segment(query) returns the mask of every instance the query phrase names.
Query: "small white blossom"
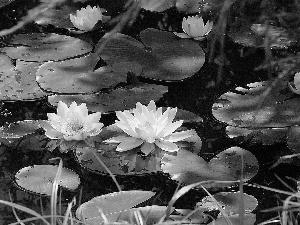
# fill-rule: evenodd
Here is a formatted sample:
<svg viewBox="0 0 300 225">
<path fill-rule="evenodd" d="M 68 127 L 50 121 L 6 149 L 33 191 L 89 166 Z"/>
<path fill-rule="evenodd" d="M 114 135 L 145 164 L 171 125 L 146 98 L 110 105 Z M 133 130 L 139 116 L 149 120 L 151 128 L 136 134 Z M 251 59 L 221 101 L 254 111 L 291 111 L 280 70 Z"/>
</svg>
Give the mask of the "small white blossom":
<svg viewBox="0 0 300 225">
<path fill-rule="evenodd" d="M 76 141 L 85 140 L 89 136 L 93 136 L 98 135 L 101 131 L 103 124 L 98 122 L 102 116 L 100 112 L 93 113 L 88 115 L 88 110 L 85 103 L 78 105 L 74 102 L 68 107 L 64 102 L 60 101 L 57 108 L 57 114 L 53 113 L 47 113 L 49 126 L 43 126 L 46 131 L 46 136 L 52 139 L 63 139 L 67 141 L 78 140 Z"/>
<path fill-rule="evenodd" d="M 93 30 L 93 29 L 99 20 L 103 21 L 102 20 L 102 13 L 100 8 L 94 6 L 93 8 L 89 5 L 85 8 L 81 8 L 81 10 L 77 10 L 75 15 L 70 14 L 70 19 L 74 26 L 79 29 L 85 31 L 89 31 Z"/>
<path fill-rule="evenodd" d="M 192 38 L 196 40 L 200 40 L 204 38 L 204 36 L 208 34 L 211 30 L 213 25 L 213 22 L 208 21 L 205 25 L 202 17 L 196 16 L 191 17 L 189 16 L 188 18 L 184 18 L 182 24 L 182 28 L 185 33 L 173 33 L 176 35 L 182 38 Z"/>
</svg>

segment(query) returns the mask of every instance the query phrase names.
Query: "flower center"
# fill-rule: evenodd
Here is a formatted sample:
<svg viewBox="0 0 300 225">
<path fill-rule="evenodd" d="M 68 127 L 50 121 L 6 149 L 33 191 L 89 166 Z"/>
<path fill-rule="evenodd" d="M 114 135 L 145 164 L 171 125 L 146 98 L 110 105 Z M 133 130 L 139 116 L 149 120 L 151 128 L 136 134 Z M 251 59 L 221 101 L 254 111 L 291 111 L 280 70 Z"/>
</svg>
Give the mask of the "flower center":
<svg viewBox="0 0 300 225">
<path fill-rule="evenodd" d="M 69 119 L 66 124 L 66 132 L 69 133 L 73 134 L 76 133 L 80 132 L 84 129 L 84 125 L 81 120 L 80 121 L 77 117 L 76 119 Z"/>
<path fill-rule="evenodd" d="M 147 129 L 152 128 L 152 124 L 151 123 L 147 121 L 146 123 L 145 121 L 144 128 Z"/>
</svg>

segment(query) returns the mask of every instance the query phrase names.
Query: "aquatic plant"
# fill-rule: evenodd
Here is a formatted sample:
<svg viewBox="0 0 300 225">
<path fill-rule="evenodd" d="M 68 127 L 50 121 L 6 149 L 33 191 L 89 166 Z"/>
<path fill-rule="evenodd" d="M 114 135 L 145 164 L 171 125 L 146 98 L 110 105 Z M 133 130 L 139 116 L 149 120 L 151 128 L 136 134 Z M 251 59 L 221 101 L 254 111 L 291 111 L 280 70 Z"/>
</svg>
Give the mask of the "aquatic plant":
<svg viewBox="0 0 300 225">
<path fill-rule="evenodd" d="M 100 112 L 93 113 L 88 115 L 88 109 L 85 103 L 78 105 L 75 101 L 68 107 L 64 102 L 60 101 L 57 108 L 57 114 L 53 113 L 47 113 L 48 118 L 48 126 L 45 126 L 47 122 L 42 123 L 43 127 L 46 131 L 45 135 L 51 139 L 63 139 L 67 141 L 76 140 L 78 141 L 83 140 L 90 136 L 95 136 L 99 134 L 104 124 L 99 122 L 101 116 Z"/>
<path fill-rule="evenodd" d="M 175 117 L 178 108 L 172 108 L 168 107 L 166 111 L 162 114 L 162 107 L 156 109 L 155 101 L 151 100 L 147 107 L 139 102 L 136 104 L 136 108 L 131 111 L 128 110 L 116 112 L 118 120 L 114 123 L 128 135 L 126 136 L 117 136 L 105 141 L 107 143 L 120 143 L 115 150 L 122 152 L 141 146 L 141 151 L 146 155 L 150 154 L 154 150 L 156 146 L 165 151 L 174 152 L 179 150 L 178 146 L 174 142 L 181 141 L 196 134 L 193 130 L 177 132 L 173 132 L 183 124 L 183 120 L 172 122 Z"/>
<path fill-rule="evenodd" d="M 85 31 L 90 31 L 94 29 L 97 22 L 102 20 L 102 14 L 101 9 L 97 6 L 91 7 L 89 4 L 88 6 L 79 10 L 77 10 L 75 15 L 70 14 L 70 19 L 74 26 L 79 29 Z"/>
<path fill-rule="evenodd" d="M 86 0 L 74 0 L 70 8 L 62 6 L 63 0 L 48 1 L 43 0 L 39 6 L 28 11 L 28 15 L 14 27 L 0 31 L 1 41 L 0 70 L 0 101 L 27 101 L 43 99 L 58 109 L 56 114 L 41 110 L 42 117 L 27 119 L 30 112 L 20 119 L 4 125 L 0 130 L 1 150 L 17 154 L 33 151 L 47 155 L 60 154 L 68 160 L 76 160 L 83 169 L 98 174 L 109 173 L 117 184 L 116 175 L 143 175 L 153 173 L 164 173 L 169 175 L 167 182 L 177 181 L 182 186 L 173 196 L 167 207 L 153 205 L 148 207 L 131 208 L 153 196 L 154 192 L 138 191 L 122 191 L 118 184 L 119 192 L 94 197 L 76 208 L 77 223 L 101 224 L 118 223 L 140 225 L 178 223 L 208 223 L 209 213 L 214 210 L 219 211 L 215 223 L 240 224 L 254 225 L 256 219 L 253 211 L 257 204 L 255 197 L 243 193 L 243 186 L 248 184 L 258 173 L 268 171 L 265 166 L 259 171 L 259 161 L 248 146 L 253 147 L 247 141 L 259 141 L 266 145 L 285 142 L 290 149 L 299 153 L 299 72 L 298 64 L 299 58 L 299 32 L 293 32 L 292 25 L 299 27 L 299 5 L 291 2 L 288 8 L 278 2 L 276 7 L 261 4 L 261 16 L 247 15 L 246 8 L 255 3 L 247 1 L 191 0 L 144 0 L 129 1 L 124 5 L 117 1 L 107 5 L 112 19 L 102 27 L 96 26 L 105 22 L 100 7 L 86 6 L 70 16 L 70 11 Z M 72 190 L 77 188 L 80 181 L 77 174 L 60 166 L 35 164 L 31 167 L 27 165 L 14 174 L 21 188 L 37 193 L 51 195 L 53 210 L 56 205 L 54 190 L 61 186 L 71 186 Z M 208 196 L 196 205 L 194 210 L 174 209 L 173 205 L 177 199 L 191 189 L 204 189 Z M 24 33 L 13 33 L 31 20 L 37 21 L 36 27 L 24 27 Z M 67 224 L 68 216 L 72 225 L 71 204 L 61 224 Z M 296 157 L 282 156 L 276 165 Z M 224 192 L 221 188 L 238 188 L 240 192 Z M 227 135 L 218 133 L 224 129 L 214 119 L 222 121 Z M 52 209 L 51 224 L 56 224 L 57 220 Z M 20 206 L 0 200 L 0 202 L 25 210 Z M 72 30 L 70 21 L 83 32 Z M 213 142 L 222 137 L 221 146 Z M 299 198 L 299 194 L 288 193 L 291 197 Z M 268 77 L 256 71 L 267 71 Z M 32 180 L 39 191 L 31 186 Z M 165 111 L 156 105 L 167 107 Z M 122 6 L 114 11 L 118 3 Z M 40 218 L 35 212 L 27 211 Z M 240 74 L 247 74 L 240 80 Z M 50 158 L 43 158 L 43 164 Z M 210 189 L 217 193 L 210 195 Z M 0 6 L 6 6 L 6 0 Z M 269 154 L 268 159 L 276 155 Z M 237 146 L 246 145 L 245 149 Z"/>
<path fill-rule="evenodd" d="M 183 18 L 182 24 L 182 28 L 184 32 L 185 33 L 179 33 L 175 32 L 173 33 L 181 38 L 192 38 L 196 40 L 202 40 L 211 30 L 213 26 L 213 22 L 212 21 L 208 21 L 204 24 L 202 17 L 196 16 L 190 16 L 187 18 Z"/>
</svg>

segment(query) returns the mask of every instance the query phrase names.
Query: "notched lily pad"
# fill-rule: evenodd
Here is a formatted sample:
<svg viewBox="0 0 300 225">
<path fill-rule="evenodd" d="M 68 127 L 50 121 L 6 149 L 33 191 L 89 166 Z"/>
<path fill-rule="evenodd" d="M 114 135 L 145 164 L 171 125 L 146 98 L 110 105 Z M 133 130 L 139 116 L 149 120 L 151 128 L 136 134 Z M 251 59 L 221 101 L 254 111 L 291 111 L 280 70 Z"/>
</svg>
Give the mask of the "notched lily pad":
<svg viewBox="0 0 300 225">
<path fill-rule="evenodd" d="M 41 88 L 47 91 L 52 92 L 64 94 L 65 93 L 81 93 L 88 94 L 92 93 L 99 92 L 104 88 L 108 88 L 113 87 L 119 83 L 127 81 L 127 70 L 137 74 L 141 73 L 141 69 L 138 65 L 131 63 L 117 63 L 112 66 L 110 65 L 103 67 L 101 67 L 94 71 L 90 66 L 88 61 L 92 56 L 88 56 L 82 57 L 63 61 L 59 62 L 47 62 L 42 65 L 39 69 L 36 74 L 36 81 L 40 84 Z"/>
<path fill-rule="evenodd" d="M 155 29 L 149 28 L 140 33 L 141 40 L 144 44 L 129 36 L 120 33 L 116 34 L 110 39 L 108 41 L 104 38 L 97 44 L 100 45 L 105 41 L 107 42 L 100 55 L 108 64 L 112 64 L 122 62 L 133 62 L 138 64 L 143 68 L 143 72 L 142 76 L 148 77 L 161 80 L 180 80 L 192 76 L 201 68 L 205 61 L 205 54 L 198 44 L 190 40 L 177 38 L 174 34 L 170 32 L 160 31 Z"/>
<path fill-rule="evenodd" d="M 88 53 L 92 50 L 92 46 L 88 43 L 77 38 L 72 37 L 68 36 L 51 33 L 34 33 L 30 34 L 17 34 L 7 41 L 9 45 L 15 45 L 11 47 L 5 47 L 1 49 L 1 52 L 5 52 L 10 58 L 15 59 L 19 59 L 23 61 L 33 61 L 38 62 L 53 61 L 57 61 L 81 55 Z"/>
<path fill-rule="evenodd" d="M 300 123 L 300 99 L 292 95 L 294 93 L 286 91 L 287 83 L 283 82 L 278 84 L 274 87 L 271 82 L 256 82 L 258 83 L 249 84 L 247 89 L 245 88 L 236 88 L 240 93 L 228 92 L 220 97 L 213 106 L 213 110 L 212 111 L 215 118 L 232 126 L 240 127 L 259 128 L 281 128 L 296 125 Z"/>
<path fill-rule="evenodd" d="M 162 160 L 162 171 L 170 174 L 172 179 L 179 181 L 186 184 L 190 184 L 208 180 L 221 181 L 236 181 L 240 180 L 241 176 L 241 169 L 243 165 L 243 180 L 249 180 L 257 174 L 259 166 L 256 158 L 253 154 L 248 151 L 238 147 L 232 147 L 220 153 L 215 157 L 207 163 L 204 159 L 200 157 L 195 154 L 185 150 L 180 149 L 176 156 L 165 154 Z M 223 184 L 223 185 L 231 186 L 233 183 Z M 241 160 L 243 156 L 243 161 Z"/>
<path fill-rule="evenodd" d="M 35 165 L 33 166 L 25 167 L 18 171 L 15 175 L 15 181 L 18 186 L 26 190 L 39 194 L 50 196 L 52 191 L 53 183 L 59 166 L 49 165 Z M 58 185 L 65 188 L 70 190 L 74 190 L 78 187 L 80 183 L 80 179 L 78 174 L 77 174 L 71 170 L 62 167 L 62 170 Z"/>
</svg>

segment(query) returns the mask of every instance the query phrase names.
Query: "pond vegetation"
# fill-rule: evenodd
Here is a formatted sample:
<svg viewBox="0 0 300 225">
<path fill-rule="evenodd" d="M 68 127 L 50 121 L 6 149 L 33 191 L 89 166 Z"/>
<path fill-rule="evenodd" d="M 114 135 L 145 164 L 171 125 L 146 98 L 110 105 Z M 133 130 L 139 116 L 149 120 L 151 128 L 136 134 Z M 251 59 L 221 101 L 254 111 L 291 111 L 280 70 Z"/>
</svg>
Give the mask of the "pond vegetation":
<svg viewBox="0 0 300 225">
<path fill-rule="evenodd" d="M 173 224 L 298 224 L 300 191 L 299 175 L 300 127 L 300 89 L 299 44 L 300 6 L 298 1 L 262 0 L 70 0 L 1 0 L 0 5 L 2 20 L 0 27 L 0 127 L 0 180 L 0 224 L 91 224 L 128 224 L 132 225 Z"/>
</svg>

